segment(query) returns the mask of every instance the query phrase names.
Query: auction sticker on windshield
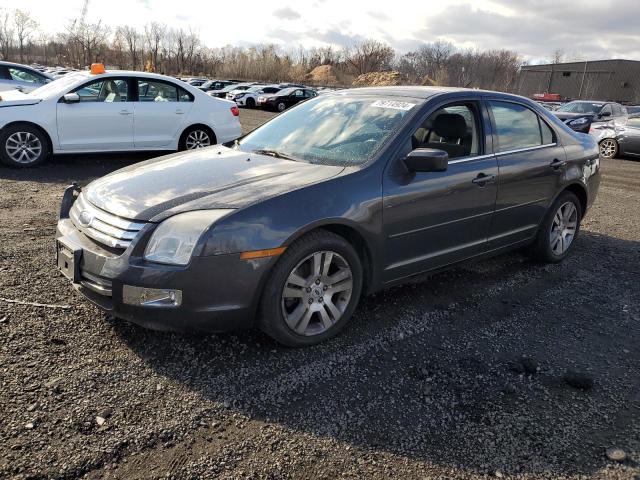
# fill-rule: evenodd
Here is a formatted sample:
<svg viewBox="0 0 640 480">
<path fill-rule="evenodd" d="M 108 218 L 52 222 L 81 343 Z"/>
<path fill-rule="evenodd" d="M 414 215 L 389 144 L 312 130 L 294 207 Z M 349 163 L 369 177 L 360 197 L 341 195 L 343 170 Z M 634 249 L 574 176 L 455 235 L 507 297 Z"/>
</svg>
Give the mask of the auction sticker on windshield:
<svg viewBox="0 0 640 480">
<path fill-rule="evenodd" d="M 398 101 L 384 100 L 377 100 L 370 105 L 376 107 L 377 107 L 394 109 L 408 111 L 416 105 L 415 103 L 411 103 Z"/>
</svg>

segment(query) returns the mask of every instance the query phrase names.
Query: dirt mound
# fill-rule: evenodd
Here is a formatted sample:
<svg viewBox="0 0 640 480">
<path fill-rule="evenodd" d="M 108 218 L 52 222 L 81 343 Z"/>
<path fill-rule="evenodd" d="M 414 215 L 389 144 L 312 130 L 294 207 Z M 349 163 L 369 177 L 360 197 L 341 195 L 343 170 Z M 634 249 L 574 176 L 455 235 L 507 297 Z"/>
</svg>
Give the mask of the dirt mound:
<svg viewBox="0 0 640 480">
<path fill-rule="evenodd" d="M 353 82 L 353 86 L 393 86 L 407 84 L 408 82 L 408 78 L 399 72 L 395 71 L 386 71 L 384 72 L 372 72 L 359 75 Z"/>
<path fill-rule="evenodd" d="M 338 74 L 335 69 L 332 65 L 321 65 L 316 67 L 310 72 L 306 75 L 306 81 L 317 84 L 331 85 L 335 85 L 339 83 L 338 78 Z"/>
</svg>

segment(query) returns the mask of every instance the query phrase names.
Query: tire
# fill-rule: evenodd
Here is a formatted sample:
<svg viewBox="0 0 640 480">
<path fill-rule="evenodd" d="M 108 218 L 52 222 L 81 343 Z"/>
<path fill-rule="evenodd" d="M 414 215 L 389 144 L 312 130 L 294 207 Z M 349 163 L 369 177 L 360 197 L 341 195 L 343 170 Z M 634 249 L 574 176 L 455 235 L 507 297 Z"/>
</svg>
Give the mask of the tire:
<svg viewBox="0 0 640 480">
<path fill-rule="evenodd" d="M 532 255 L 538 260 L 549 263 L 558 263 L 568 256 L 572 250 L 580 229 L 580 223 L 583 215 L 581 203 L 575 194 L 566 191 L 560 194 L 548 211 L 540 227 L 531 250 Z M 558 240 L 558 234 L 553 232 L 563 231 Z"/>
<path fill-rule="evenodd" d="M 201 126 L 192 126 L 183 132 L 179 144 L 179 149 L 180 151 L 197 149 L 207 147 L 215 144 L 216 140 L 215 136 L 211 130 L 207 127 Z"/>
<path fill-rule="evenodd" d="M 358 303 L 362 291 L 363 271 L 360 259 L 355 249 L 342 237 L 324 230 L 319 230 L 308 234 L 293 243 L 278 260 L 272 271 L 262 294 L 258 316 L 260 328 L 279 343 L 291 347 L 300 347 L 314 345 L 337 335 L 349 321 Z M 320 268 L 314 271 L 316 263 Z M 325 267 L 327 261 L 330 268 Z"/>
<path fill-rule="evenodd" d="M 279 102 L 276 106 L 277 111 L 280 112 L 284 112 L 282 111 L 286 110 L 286 104 L 283 102 Z"/>
<path fill-rule="evenodd" d="M 604 158 L 608 159 L 612 159 L 617 156 L 619 151 L 619 147 L 618 142 L 614 139 L 609 138 L 603 140 L 599 143 L 600 155 Z"/>
<path fill-rule="evenodd" d="M 255 100 L 252 98 L 248 98 L 245 103 L 247 108 L 255 108 L 256 104 Z"/>
<path fill-rule="evenodd" d="M 50 149 L 49 139 L 37 128 L 30 125 L 22 124 L 18 124 L 5 129 L 0 135 L 0 161 L 6 165 L 16 168 L 27 168 L 36 166 L 41 164 L 47 159 Z"/>
</svg>

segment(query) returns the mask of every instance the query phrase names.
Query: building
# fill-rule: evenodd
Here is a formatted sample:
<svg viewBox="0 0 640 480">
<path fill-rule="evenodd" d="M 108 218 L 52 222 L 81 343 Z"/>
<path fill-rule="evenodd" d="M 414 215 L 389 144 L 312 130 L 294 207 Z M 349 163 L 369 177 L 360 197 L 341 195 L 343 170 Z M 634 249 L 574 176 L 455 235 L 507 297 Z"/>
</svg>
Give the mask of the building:
<svg viewBox="0 0 640 480">
<path fill-rule="evenodd" d="M 530 98 L 535 94 L 549 93 L 558 94 L 565 100 L 572 100 L 585 99 L 590 100 L 613 101 L 624 103 L 640 103 L 640 61 L 615 59 L 611 60 L 603 60 L 553 64 L 522 66 L 516 86 L 516 93 Z"/>
</svg>

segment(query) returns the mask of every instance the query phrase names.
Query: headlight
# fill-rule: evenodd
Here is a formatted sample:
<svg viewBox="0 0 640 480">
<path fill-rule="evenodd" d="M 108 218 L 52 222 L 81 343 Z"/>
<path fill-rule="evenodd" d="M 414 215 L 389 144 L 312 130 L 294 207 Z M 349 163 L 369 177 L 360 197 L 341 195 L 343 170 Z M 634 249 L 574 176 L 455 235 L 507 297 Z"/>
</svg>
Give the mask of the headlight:
<svg viewBox="0 0 640 480">
<path fill-rule="evenodd" d="M 570 121 L 569 124 L 570 125 L 578 126 L 583 125 L 589 122 L 589 119 L 585 117 L 581 117 L 583 118 L 580 118 Z"/>
<path fill-rule="evenodd" d="M 188 264 L 198 240 L 211 225 L 233 210 L 227 209 L 218 209 L 214 210 L 205 210 L 193 211 L 175 215 L 163 221 L 153 233 L 146 247 L 144 255 L 145 260 L 163 264 L 182 265 Z"/>
</svg>

